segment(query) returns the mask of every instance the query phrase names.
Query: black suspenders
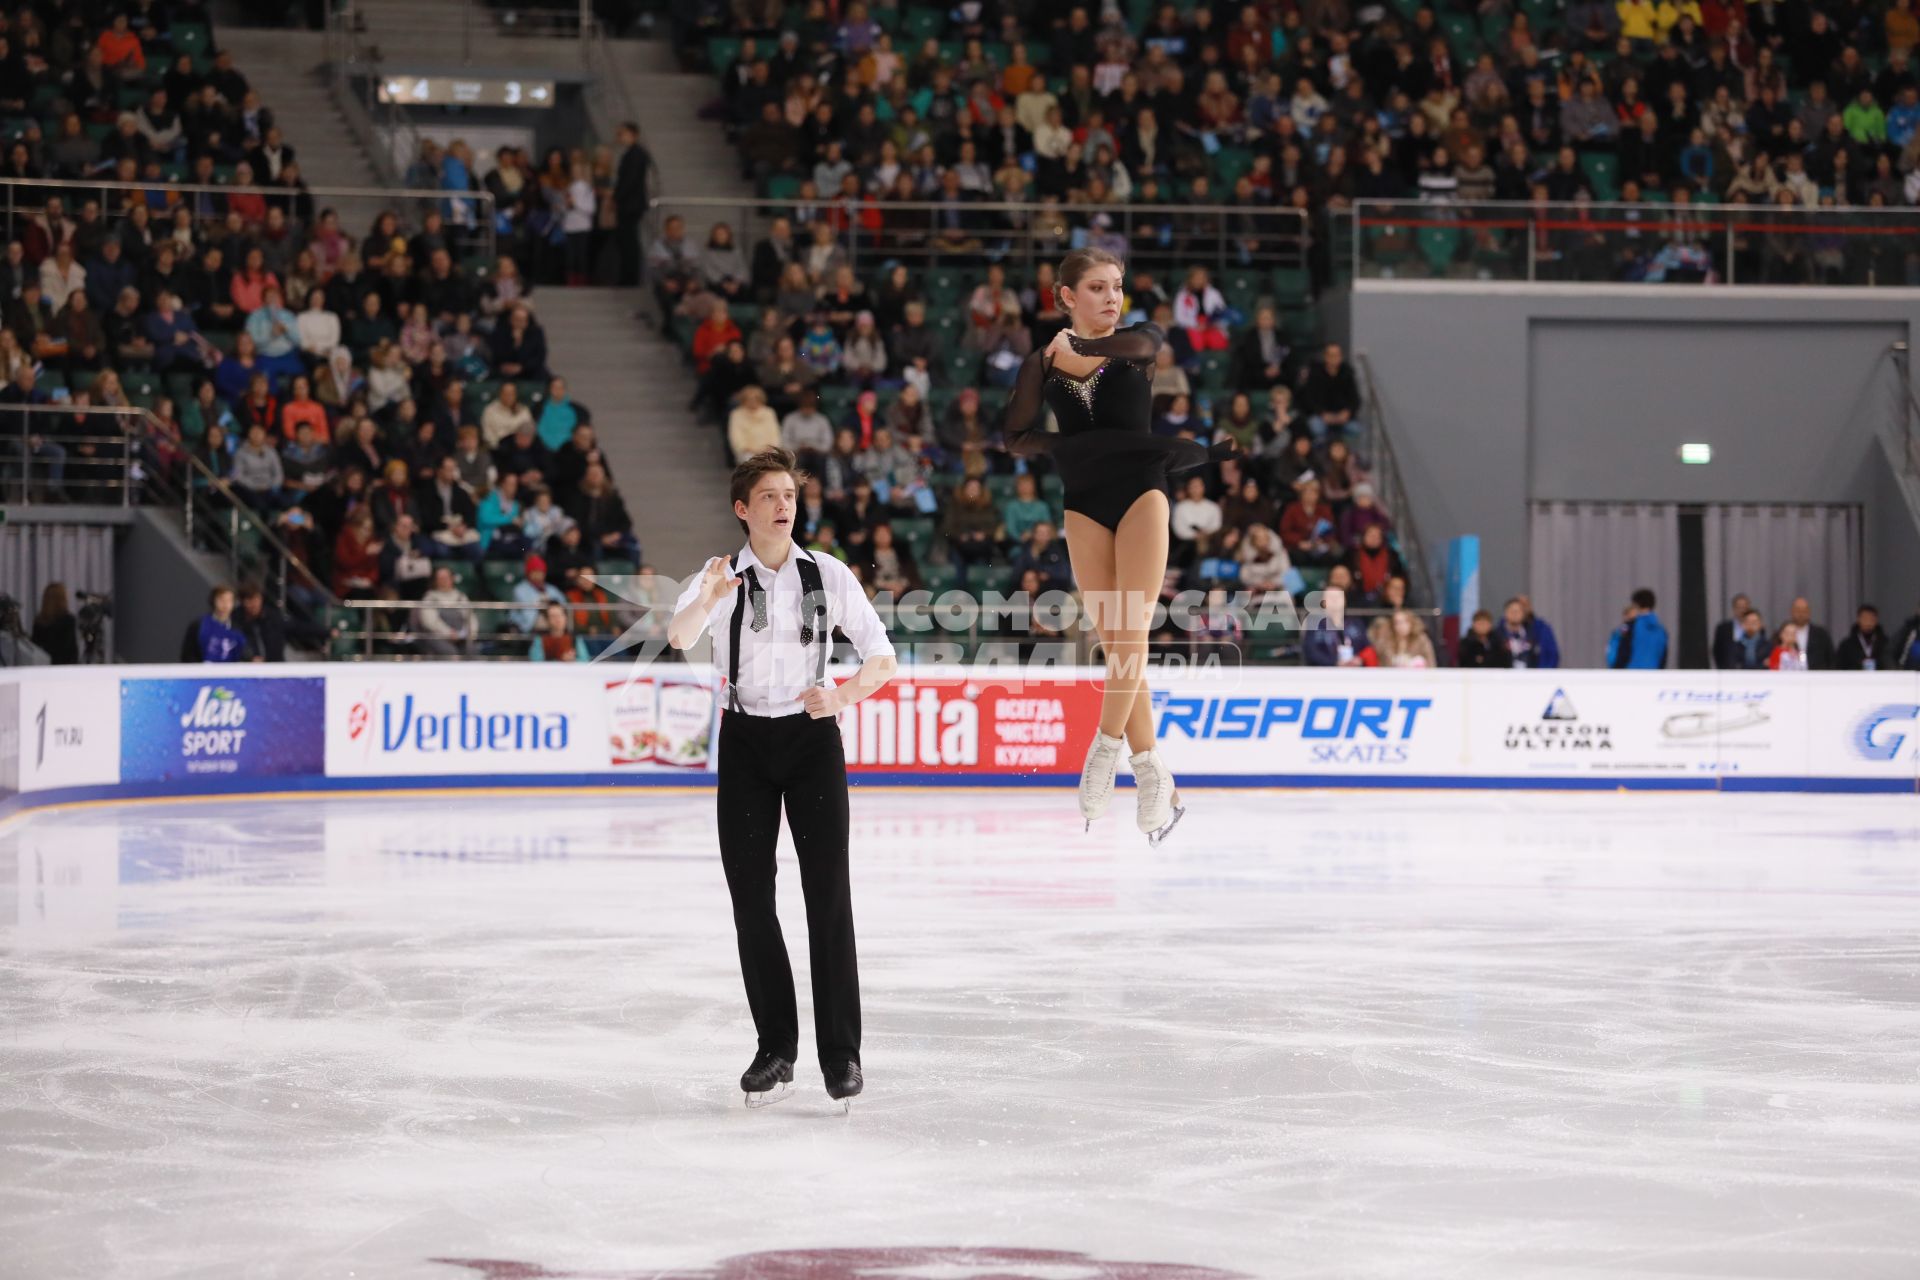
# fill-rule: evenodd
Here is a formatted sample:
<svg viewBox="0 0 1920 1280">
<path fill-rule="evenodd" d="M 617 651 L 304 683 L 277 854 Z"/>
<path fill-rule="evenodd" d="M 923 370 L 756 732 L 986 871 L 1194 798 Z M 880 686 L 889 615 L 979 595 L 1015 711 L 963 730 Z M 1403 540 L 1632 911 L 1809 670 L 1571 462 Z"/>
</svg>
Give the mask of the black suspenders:
<svg viewBox="0 0 1920 1280">
<path fill-rule="evenodd" d="M 831 628 L 828 624 L 827 599 L 819 567 L 810 553 L 796 548 L 797 568 L 803 590 L 801 640 L 803 646 L 813 645 L 817 638 L 820 642 L 816 655 L 812 684 L 819 685 L 825 678 L 826 665 L 832 647 Z M 728 690 L 730 711 L 740 712 L 739 681 L 742 620 L 752 606 L 753 598 L 764 594 L 753 568 L 738 569 L 742 577 L 730 623 Z M 729 571 L 736 571 L 735 558 L 730 556 L 728 561 Z"/>
</svg>

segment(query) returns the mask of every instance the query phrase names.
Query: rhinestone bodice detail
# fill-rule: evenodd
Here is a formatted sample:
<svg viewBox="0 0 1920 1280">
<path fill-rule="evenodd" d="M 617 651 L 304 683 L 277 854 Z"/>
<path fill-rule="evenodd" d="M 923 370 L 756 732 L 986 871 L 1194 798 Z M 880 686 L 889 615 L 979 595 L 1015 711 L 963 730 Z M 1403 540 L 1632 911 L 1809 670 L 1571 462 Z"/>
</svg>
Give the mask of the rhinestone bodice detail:
<svg viewBox="0 0 1920 1280">
<path fill-rule="evenodd" d="M 1045 396 L 1055 415 L 1060 433 L 1068 436 L 1095 429 L 1147 432 L 1150 428 L 1151 372 L 1133 361 L 1109 357 L 1083 378 L 1075 378 L 1059 370 L 1049 371 Z"/>
</svg>

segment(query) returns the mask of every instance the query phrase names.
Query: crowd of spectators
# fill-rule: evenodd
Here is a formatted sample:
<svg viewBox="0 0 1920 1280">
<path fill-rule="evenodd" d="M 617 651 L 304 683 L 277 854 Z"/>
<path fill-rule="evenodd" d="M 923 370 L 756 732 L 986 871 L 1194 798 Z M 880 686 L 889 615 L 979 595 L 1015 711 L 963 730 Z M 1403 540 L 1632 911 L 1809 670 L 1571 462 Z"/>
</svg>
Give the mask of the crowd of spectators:
<svg viewBox="0 0 1920 1280">
<path fill-rule="evenodd" d="M 775 0 L 689 5 L 676 28 L 689 57 L 709 60 L 722 77 L 725 111 L 747 168 L 769 192 L 846 204 L 878 228 L 892 200 L 949 200 L 952 220 L 989 237 L 1005 215 L 967 217 L 970 201 L 1054 201 L 1082 233 L 1099 234 L 1095 216 L 1133 204 L 1181 203 L 1227 207 L 1220 224 L 1238 238 L 1260 239 L 1258 211 L 1282 207 L 1310 213 L 1316 267 L 1325 278 L 1332 219 L 1357 199 L 1619 201 L 1628 205 L 1732 202 L 1805 208 L 1910 206 L 1920 201 L 1920 82 L 1913 65 L 1914 1 L 1743 4 L 1716 0 L 1451 0 L 1447 3 L 1096 3 L 1092 0 L 812 3 L 791 9 Z M 1735 247 L 1750 279 L 1908 281 L 1915 265 L 1904 236 L 1831 233 L 1744 233 Z M 1537 252 L 1588 278 L 1696 278 L 1732 268 L 1715 242 L 1647 234 L 1626 218 L 1616 226 L 1541 238 Z M 1429 259 L 1511 256 L 1519 242 L 1492 230 L 1464 239 L 1439 229 Z"/>
<path fill-rule="evenodd" d="M 1079 243 L 1109 248 L 1129 259 L 1128 322 L 1153 319 L 1170 334 L 1155 381 L 1155 431 L 1237 439 L 1248 457 L 1220 462 L 1175 492 L 1170 590 L 1339 588 L 1343 604 L 1375 617 L 1361 649 L 1401 662 L 1424 660 L 1433 636 L 1393 638 L 1393 612 L 1412 603 L 1399 534 L 1375 481 L 1363 390 L 1338 344 L 1323 343 L 1310 293 L 1330 277 L 1331 218 L 1362 197 L 1444 204 L 1489 200 L 1897 205 L 1920 197 L 1911 4 L 1797 6 L 1542 0 L 1440 5 L 1098 4 L 1083 0 L 787 4 L 736 0 L 675 11 L 682 55 L 719 74 L 719 109 L 760 192 L 791 204 L 745 240 L 722 224 L 695 243 L 672 217 L 649 248 L 650 279 L 700 378 L 693 408 L 722 429 L 735 455 L 776 442 L 802 453 L 821 475 L 822 546 L 855 562 L 869 582 L 1015 582 L 1036 553 L 1005 512 L 1029 465 L 998 450 L 999 404 L 1019 362 L 1062 326 L 1048 259 Z M 1864 236 L 1856 246 L 1757 233 L 1737 242 L 1750 278 L 1826 280 L 1863 265 L 1883 279 L 1907 277 L 1905 240 Z M 1698 260 L 1660 237 L 1602 229 L 1535 247 L 1613 278 L 1707 278 L 1732 264 Z M 1474 663 L 1552 665 L 1558 646 L 1522 600 L 1469 631 Z M 1302 210 L 1307 244 L 1289 266 L 1265 252 L 1292 225 L 1257 221 L 1268 210 Z M 1161 202 L 1248 212 L 1169 224 L 1129 211 Z M 1451 235 L 1435 266 L 1486 250 L 1486 237 Z M 1041 215 L 972 206 L 1024 201 L 1058 209 Z M 942 205 L 937 215 L 888 209 L 910 200 Z"/>
<path fill-rule="evenodd" d="M 1853 624 L 1837 643 L 1828 627 L 1814 621 L 1811 604 L 1804 595 L 1789 601 L 1785 620 L 1772 628 L 1747 594 L 1733 596 L 1728 616 L 1717 624 L 1712 638 L 1711 659 L 1714 668 L 1726 670 L 1920 670 L 1920 611 L 1906 620 L 1895 634 L 1887 632 L 1876 606 L 1864 602 L 1857 607 Z"/>
<path fill-rule="evenodd" d="M 287 592 L 300 626 L 327 622 L 328 595 L 420 600 L 441 564 L 475 598 L 508 598 L 537 558 L 552 560 L 556 598 L 578 588 L 588 604 L 606 604 L 604 590 L 575 580 L 598 565 L 630 573 L 640 554 L 632 519 L 599 446 L 591 413 L 554 373 L 526 271 L 511 253 L 475 263 L 474 200 L 426 203 L 412 220 L 383 211 L 362 232 L 313 199 L 300 176 L 296 148 L 192 5 L 147 4 L 92 24 L 88 8 L 57 6 L 50 31 L 44 8 L 0 15 L 0 110 L 38 112 L 12 122 L 2 176 L 31 180 L 8 188 L 6 246 L 0 261 L 0 467 L 35 499 L 119 500 L 118 485 L 147 483 L 176 498 L 192 488 L 204 510 L 241 503 L 294 554 Z M 433 652 L 440 614 L 409 611 L 381 620 L 403 649 Z M 540 632 L 545 622 L 520 611 L 474 630 Z M 102 406 L 150 411 L 136 426 L 91 412 Z M 214 192 L 180 190 L 181 182 L 233 188 Z M 96 178 L 137 184 L 131 188 L 86 186 Z M 18 405 L 72 412 L 5 412 Z"/>
</svg>

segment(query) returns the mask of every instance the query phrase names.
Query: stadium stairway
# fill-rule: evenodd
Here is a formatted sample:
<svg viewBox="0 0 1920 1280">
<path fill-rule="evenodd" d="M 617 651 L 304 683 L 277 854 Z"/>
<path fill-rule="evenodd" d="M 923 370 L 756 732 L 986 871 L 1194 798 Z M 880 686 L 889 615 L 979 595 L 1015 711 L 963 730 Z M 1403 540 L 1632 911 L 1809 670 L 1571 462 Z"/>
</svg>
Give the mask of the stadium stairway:
<svg viewBox="0 0 1920 1280">
<path fill-rule="evenodd" d="M 534 294 L 554 366 L 595 416 L 599 438 L 636 526 L 646 561 L 675 581 L 695 572 L 708 557 L 734 552 L 743 540 L 726 504 L 726 452 L 718 429 L 698 424 L 687 407 L 696 382 L 675 346 L 633 317 L 636 308 L 652 309 L 645 291 L 544 288 Z M 666 41 L 610 41 L 610 54 L 623 86 L 608 101 L 637 120 L 656 165 L 663 194 L 747 199 L 753 194 L 718 123 L 698 119 L 696 108 L 716 95 L 711 76 L 681 73 Z M 700 244 L 713 220 L 726 219 L 742 232 L 740 216 L 716 209 L 687 212 L 689 239 Z"/>
<path fill-rule="evenodd" d="M 292 148 L 309 187 L 372 187 L 380 185 L 376 170 L 336 103 L 326 66 L 327 50 L 324 33 L 298 30 L 228 26 L 221 30 L 220 43 L 234 52 L 235 62 L 258 90 Z M 325 202 L 339 207 L 343 229 L 356 238 L 363 233 L 386 202 L 372 197 L 362 200 Z"/>
<path fill-rule="evenodd" d="M 749 200 L 754 196 L 752 184 L 741 176 L 738 154 L 717 122 L 701 119 L 697 109 L 719 95 L 713 76 L 681 71 L 666 40 L 622 40 L 609 43 L 614 66 L 624 83 L 631 107 L 642 128 L 644 141 L 659 168 L 664 191 L 654 193 L 657 200 L 669 195 Z M 750 253 L 753 237 L 739 215 L 721 210 L 680 210 L 688 220 L 688 242 L 703 245 L 711 222 L 725 219 L 732 224 L 737 241 Z"/>
<path fill-rule="evenodd" d="M 724 450 L 717 428 L 700 426 L 686 407 L 695 385 L 677 350 L 633 318 L 640 292 L 608 288 L 548 288 L 535 291 L 534 302 L 546 331 L 551 362 L 567 381 L 571 394 L 591 410 L 599 441 L 632 517 L 647 562 L 676 581 L 696 571 L 708 557 L 732 553 L 744 540 L 727 507 Z"/>
</svg>

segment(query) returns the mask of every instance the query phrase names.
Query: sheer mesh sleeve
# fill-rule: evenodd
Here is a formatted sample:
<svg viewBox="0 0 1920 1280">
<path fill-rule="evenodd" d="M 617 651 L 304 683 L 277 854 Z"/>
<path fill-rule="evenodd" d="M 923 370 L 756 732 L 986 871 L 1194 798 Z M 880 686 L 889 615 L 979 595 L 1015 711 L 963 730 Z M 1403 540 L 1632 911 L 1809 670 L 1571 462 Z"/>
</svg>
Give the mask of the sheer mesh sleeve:
<svg viewBox="0 0 1920 1280">
<path fill-rule="evenodd" d="M 1003 417 L 1002 428 L 1004 444 L 1009 451 L 1017 454 L 1032 455 L 1048 452 L 1053 437 L 1043 429 L 1045 404 L 1044 391 L 1047 370 L 1044 352 L 1036 350 L 1024 360 Z"/>
<path fill-rule="evenodd" d="M 1152 322 L 1143 322 L 1098 339 L 1087 339 L 1069 334 L 1069 342 L 1075 354 L 1143 361 L 1154 359 L 1165 340 L 1165 332 Z"/>
</svg>

